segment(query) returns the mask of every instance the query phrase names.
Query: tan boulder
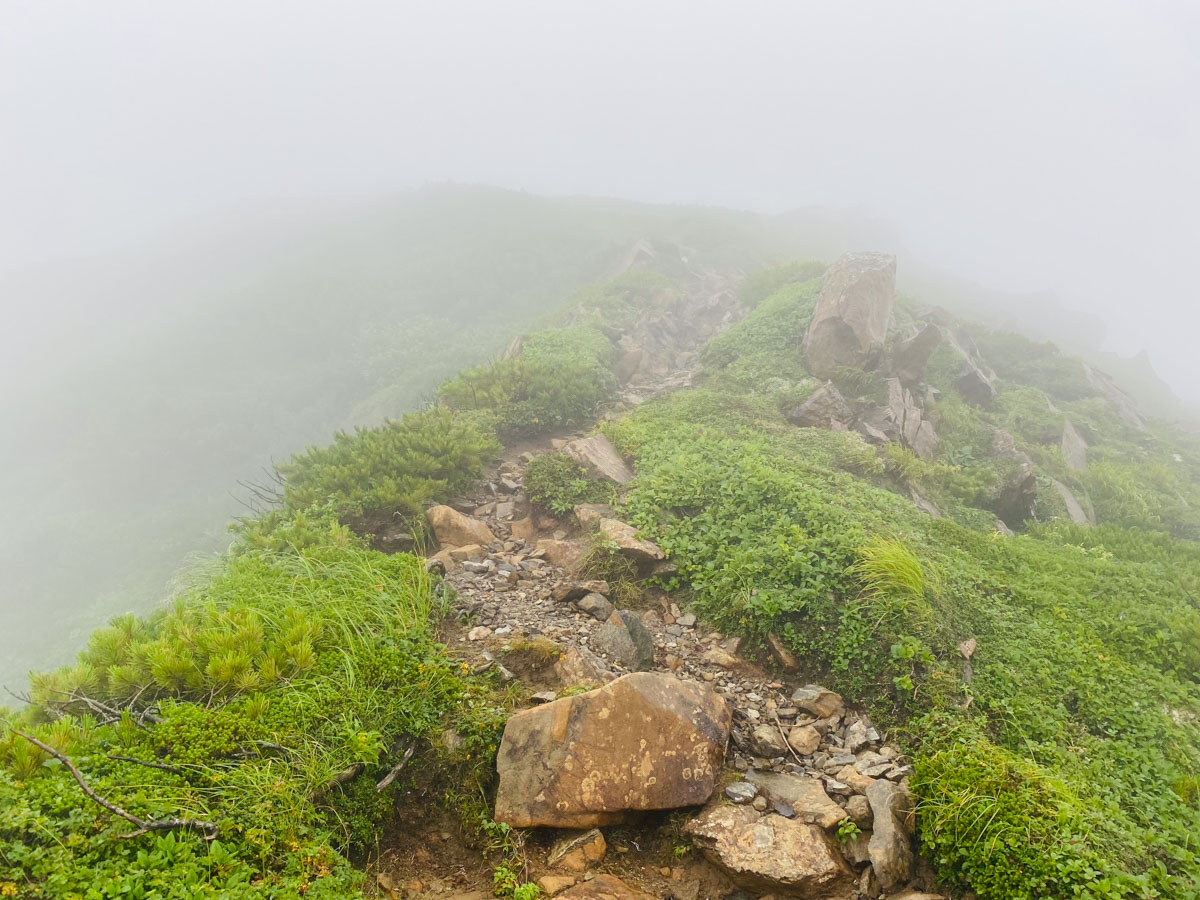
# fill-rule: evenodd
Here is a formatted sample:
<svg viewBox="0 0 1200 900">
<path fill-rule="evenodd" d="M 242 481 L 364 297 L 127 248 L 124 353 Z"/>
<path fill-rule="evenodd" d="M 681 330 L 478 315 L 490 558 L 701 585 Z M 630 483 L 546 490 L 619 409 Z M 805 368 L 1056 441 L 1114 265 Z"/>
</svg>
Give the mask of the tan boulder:
<svg viewBox="0 0 1200 900">
<path fill-rule="evenodd" d="M 450 548 L 448 552 L 451 559 L 457 562 L 480 560 L 486 557 L 487 553 L 484 548 L 477 544 L 470 544 L 468 545 Z"/>
<path fill-rule="evenodd" d="M 563 698 L 513 715 L 507 723 L 497 759 L 499 779 L 494 819 L 516 827 L 546 826 L 584 828 L 621 821 L 628 811 L 669 809 L 704 804 L 714 791 L 729 734 L 731 714 L 723 699 L 711 689 L 661 673 L 633 673 L 589 693 Z"/>
<path fill-rule="evenodd" d="M 807 685 L 796 690 L 792 696 L 792 700 L 802 709 L 822 719 L 841 717 L 844 712 L 844 701 L 840 695 L 820 685 Z"/>
<path fill-rule="evenodd" d="M 583 647 L 572 647 L 563 654 L 554 667 L 555 675 L 564 686 L 598 686 L 613 679 L 613 673 L 597 655 Z"/>
<path fill-rule="evenodd" d="M 546 562 L 564 569 L 571 570 L 579 563 L 586 551 L 586 547 L 580 542 L 571 540 L 542 539 L 537 542 L 535 550 L 541 552 L 542 557 Z"/>
<path fill-rule="evenodd" d="M 614 544 L 620 553 L 637 562 L 653 562 L 665 559 L 665 555 L 661 548 L 655 543 L 637 538 L 636 529 L 632 526 L 615 519 L 606 518 L 599 521 L 599 531 L 604 539 Z"/>
<path fill-rule="evenodd" d="M 432 531 L 442 547 L 461 547 L 473 544 L 485 545 L 496 542 L 496 537 L 484 522 L 470 517 L 448 506 L 440 505 L 432 507 L 426 511 L 426 516 Z"/>
<path fill-rule="evenodd" d="M 883 890 L 888 891 L 907 883 L 912 874 L 914 858 L 907 821 L 911 808 L 911 798 L 907 791 L 892 782 L 880 779 L 874 782 L 866 789 L 866 796 L 870 804 L 873 816 L 873 829 L 868 848 L 870 861 Z"/>
<path fill-rule="evenodd" d="M 584 527 L 589 529 L 597 525 L 602 519 L 614 517 L 615 511 L 607 504 L 588 503 L 576 505 L 572 510 L 578 522 Z"/>
<path fill-rule="evenodd" d="M 818 751 L 821 741 L 821 733 L 810 725 L 796 725 L 789 730 L 787 740 L 789 745 L 799 754 L 803 756 L 810 756 Z"/>
<path fill-rule="evenodd" d="M 853 883 L 852 874 L 829 838 L 821 828 L 773 814 L 761 815 L 750 806 L 714 805 L 684 827 L 684 831 L 712 862 L 726 872 L 736 883 L 749 890 L 780 893 L 808 898 L 846 897 Z"/>
<path fill-rule="evenodd" d="M 804 352 L 813 373 L 823 377 L 832 376 L 841 365 L 867 369 L 875 365 L 883 349 L 891 317 L 895 286 L 896 258 L 888 253 L 844 253 L 826 272 L 821 291 L 804 343 Z"/>
<path fill-rule="evenodd" d="M 563 900 L 656 900 L 652 895 L 631 887 L 615 876 L 607 874 L 600 874 L 591 879 L 578 884 L 558 895 Z"/>
<path fill-rule="evenodd" d="M 515 539 L 530 541 L 536 534 L 537 530 L 531 515 L 515 521 L 511 524 L 510 529 L 511 536 Z"/>
<path fill-rule="evenodd" d="M 604 434 L 596 434 L 588 437 L 572 440 L 563 447 L 563 451 L 587 470 L 592 476 L 621 485 L 626 484 L 633 479 L 633 474 L 619 453 Z"/>
<path fill-rule="evenodd" d="M 573 886 L 577 880 L 574 876 L 562 875 L 547 875 L 537 879 L 537 884 L 545 894 L 552 897 Z"/>
</svg>

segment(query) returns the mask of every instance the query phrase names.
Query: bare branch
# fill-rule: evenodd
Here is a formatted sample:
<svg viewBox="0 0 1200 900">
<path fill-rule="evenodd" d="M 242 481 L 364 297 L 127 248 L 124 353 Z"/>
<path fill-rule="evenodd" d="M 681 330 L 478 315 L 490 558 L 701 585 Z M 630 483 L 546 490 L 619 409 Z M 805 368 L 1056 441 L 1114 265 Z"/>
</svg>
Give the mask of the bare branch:
<svg viewBox="0 0 1200 900">
<path fill-rule="evenodd" d="M 403 769 L 412 757 L 415 751 L 415 745 L 408 748 L 402 758 L 376 786 L 377 792 L 381 792 L 393 782 Z"/>
<path fill-rule="evenodd" d="M 161 763 L 120 755 L 109 754 L 108 758 L 115 761 L 126 762 L 173 773 L 173 774 L 184 775 L 184 770 L 177 767 Z"/>
<path fill-rule="evenodd" d="M 117 805 L 100 796 L 87 784 L 79 770 L 67 756 L 36 738 L 14 728 L 12 732 L 58 760 L 68 769 L 83 792 L 94 802 L 116 815 L 138 826 L 138 830 L 121 836 L 123 838 L 129 838 L 155 831 L 162 831 L 179 829 L 196 831 L 202 834 L 206 840 L 213 840 L 219 835 L 219 829 L 216 824 L 201 820 L 173 818 L 145 820 L 133 815 Z"/>
</svg>

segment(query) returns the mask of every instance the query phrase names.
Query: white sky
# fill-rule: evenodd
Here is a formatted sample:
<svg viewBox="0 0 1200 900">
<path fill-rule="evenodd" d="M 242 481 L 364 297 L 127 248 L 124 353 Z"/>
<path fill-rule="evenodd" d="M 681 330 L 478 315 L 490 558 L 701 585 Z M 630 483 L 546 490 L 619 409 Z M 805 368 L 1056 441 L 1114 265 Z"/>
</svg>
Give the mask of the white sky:
<svg viewBox="0 0 1200 900">
<path fill-rule="evenodd" d="M 339 2 L 0 0 L 0 268 L 105 252 L 145 240 L 180 220 L 260 200 L 378 194 L 431 181 L 479 182 L 549 193 L 585 193 L 774 210 L 813 205 L 862 207 L 897 223 L 914 255 L 998 289 L 1055 289 L 1069 306 L 1094 310 L 1109 323 L 1111 343 L 1125 353 L 1148 347 L 1158 368 L 1182 394 L 1200 398 L 1200 309 L 1193 271 L 1200 242 L 1200 4 L 1149 0 L 1065 2 L 648 2 L 559 0 Z"/>
</svg>

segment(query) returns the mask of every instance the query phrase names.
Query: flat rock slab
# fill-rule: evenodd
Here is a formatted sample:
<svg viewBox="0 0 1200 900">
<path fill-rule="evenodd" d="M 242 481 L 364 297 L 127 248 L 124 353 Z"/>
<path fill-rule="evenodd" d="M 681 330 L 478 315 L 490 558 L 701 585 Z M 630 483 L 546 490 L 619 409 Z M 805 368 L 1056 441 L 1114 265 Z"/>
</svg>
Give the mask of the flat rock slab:
<svg viewBox="0 0 1200 900">
<path fill-rule="evenodd" d="M 796 819 L 807 824 L 815 824 L 824 829 L 831 829 L 848 816 L 846 811 L 829 797 L 821 781 L 811 777 L 802 777 L 751 770 L 745 774 L 745 780 L 758 787 L 771 801 L 784 804 L 792 808 Z"/>
<path fill-rule="evenodd" d="M 620 553 L 639 563 L 649 563 L 664 560 L 666 555 L 656 543 L 636 538 L 636 530 L 633 526 L 615 519 L 604 518 L 599 521 L 599 531 L 605 540 L 614 544 Z"/>
<path fill-rule="evenodd" d="M 564 900 L 656 900 L 652 895 L 633 888 L 615 876 L 606 874 L 600 874 L 557 895 Z"/>
<path fill-rule="evenodd" d="M 736 883 L 750 890 L 781 893 L 804 898 L 843 898 L 851 896 L 853 875 L 827 835 L 819 827 L 769 813 L 762 816 L 751 807 L 722 804 L 711 807 L 684 827 L 684 831 L 715 865 L 726 871 Z"/>
<path fill-rule="evenodd" d="M 585 828 L 620 822 L 629 811 L 670 809 L 704 804 L 713 793 L 729 735 L 731 714 L 723 698 L 707 687 L 660 673 L 633 673 L 598 689 L 517 713 L 507 723 L 497 759 L 499 779 L 494 819 L 514 827 L 543 826 Z"/>
<path fill-rule="evenodd" d="M 623 486 L 633 479 L 633 474 L 609 439 L 600 433 L 591 436 L 570 441 L 562 448 L 564 452 L 581 465 L 592 475 Z"/>
</svg>

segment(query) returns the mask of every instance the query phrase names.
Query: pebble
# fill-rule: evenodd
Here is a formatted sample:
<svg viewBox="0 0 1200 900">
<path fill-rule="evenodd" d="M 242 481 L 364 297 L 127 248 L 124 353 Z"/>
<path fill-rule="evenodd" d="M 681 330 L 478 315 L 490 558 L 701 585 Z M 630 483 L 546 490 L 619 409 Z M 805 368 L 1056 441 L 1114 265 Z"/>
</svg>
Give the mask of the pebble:
<svg viewBox="0 0 1200 900">
<path fill-rule="evenodd" d="M 725 796 L 735 804 L 745 804 L 753 802 L 758 794 L 757 789 L 753 784 L 744 781 L 740 781 L 728 785 L 725 789 Z"/>
</svg>

